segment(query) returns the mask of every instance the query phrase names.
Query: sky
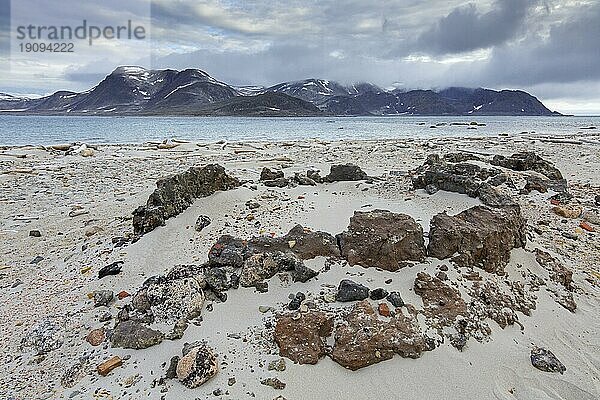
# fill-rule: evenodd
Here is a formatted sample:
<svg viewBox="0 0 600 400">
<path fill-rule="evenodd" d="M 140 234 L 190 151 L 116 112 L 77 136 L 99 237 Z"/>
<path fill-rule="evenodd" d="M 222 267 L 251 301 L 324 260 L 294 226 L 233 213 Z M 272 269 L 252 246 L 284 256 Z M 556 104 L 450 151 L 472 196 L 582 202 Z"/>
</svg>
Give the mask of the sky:
<svg viewBox="0 0 600 400">
<path fill-rule="evenodd" d="M 600 0 L 391 0 L 375 2 L 360 0 L 127 0 L 106 0 L 101 2 L 84 0 L 0 0 L 0 69 L 0 92 L 36 94 L 45 94 L 64 89 L 78 91 L 89 89 L 119 65 L 140 65 L 147 68 L 201 68 L 219 80 L 238 85 L 266 85 L 315 77 L 349 83 L 367 81 L 385 88 L 391 87 L 437 89 L 452 86 L 483 87 L 495 89 L 522 89 L 536 96 L 553 110 L 582 115 L 600 115 Z M 27 24 L 76 26 L 83 19 L 100 26 L 119 25 L 129 21 L 146 28 L 146 40 L 116 40 L 100 39 L 92 45 L 77 42 L 74 54 L 38 54 L 19 52 L 16 27 Z"/>
</svg>

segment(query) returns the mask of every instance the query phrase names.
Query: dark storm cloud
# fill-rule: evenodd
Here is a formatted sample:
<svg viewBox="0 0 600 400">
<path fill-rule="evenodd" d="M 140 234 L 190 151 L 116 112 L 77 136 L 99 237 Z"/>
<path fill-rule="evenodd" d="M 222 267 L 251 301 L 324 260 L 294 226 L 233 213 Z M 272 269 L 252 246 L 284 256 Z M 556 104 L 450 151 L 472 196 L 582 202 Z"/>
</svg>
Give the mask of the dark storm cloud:
<svg viewBox="0 0 600 400">
<path fill-rule="evenodd" d="M 511 39 L 521 32 L 530 8 L 538 3 L 538 0 L 496 0 L 490 11 L 482 13 L 474 3 L 458 7 L 435 23 L 431 28 L 419 35 L 416 44 L 415 50 L 435 54 L 445 54 L 466 52 L 502 44 Z"/>
</svg>

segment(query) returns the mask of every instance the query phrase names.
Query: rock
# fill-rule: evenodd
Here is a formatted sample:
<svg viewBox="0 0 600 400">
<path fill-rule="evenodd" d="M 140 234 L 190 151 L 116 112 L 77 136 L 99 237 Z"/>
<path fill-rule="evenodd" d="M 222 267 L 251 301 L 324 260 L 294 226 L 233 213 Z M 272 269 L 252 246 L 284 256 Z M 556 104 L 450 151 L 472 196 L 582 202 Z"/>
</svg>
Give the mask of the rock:
<svg viewBox="0 0 600 400">
<path fill-rule="evenodd" d="M 177 340 L 182 338 L 185 332 L 188 327 L 188 321 L 186 318 L 182 318 L 175 323 L 172 329 L 165 337 L 166 339 L 171 340 Z"/>
<path fill-rule="evenodd" d="M 290 180 L 286 178 L 281 177 L 276 179 L 263 181 L 263 184 L 268 187 L 277 187 L 282 188 L 286 187 L 290 184 Z"/>
<path fill-rule="evenodd" d="M 273 311 L 273 307 L 268 306 L 264 306 L 262 305 L 258 307 L 260 313 L 265 313 Z"/>
<path fill-rule="evenodd" d="M 270 371 L 274 370 L 280 372 L 285 371 L 286 369 L 286 364 L 284 359 L 283 358 L 279 358 L 279 359 L 271 361 L 268 365 L 268 370 Z"/>
<path fill-rule="evenodd" d="M 418 358 L 426 347 L 424 338 L 414 317 L 398 313 L 388 321 L 380 320 L 368 301 L 362 301 L 354 306 L 341 325 L 337 329 L 335 333 L 335 341 L 331 356 L 334 361 L 346 368 L 356 370 L 392 358 L 395 353 L 403 357 Z"/>
<path fill-rule="evenodd" d="M 42 236 L 41 232 L 38 230 L 30 230 L 29 232 L 29 236 L 32 237 L 36 237 L 38 238 Z"/>
<path fill-rule="evenodd" d="M 379 300 L 384 299 L 387 295 L 388 297 L 388 293 L 385 289 L 381 288 L 376 288 L 370 292 L 370 296 L 369 297 L 373 300 Z"/>
<path fill-rule="evenodd" d="M 50 320 L 44 320 L 35 324 L 25 335 L 22 340 L 23 347 L 33 348 L 37 355 L 46 354 L 61 347 L 64 341 L 64 333 L 62 328 L 57 322 Z"/>
<path fill-rule="evenodd" d="M 93 225 L 91 226 L 86 228 L 84 232 L 84 236 L 86 237 L 90 237 L 95 235 L 103 231 L 103 228 L 99 226 L 95 225 Z"/>
<path fill-rule="evenodd" d="M 451 325 L 458 315 L 467 316 L 467 306 L 457 290 L 449 286 L 437 278 L 423 272 L 418 273 L 414 283 L 414 292 L 422 298 L 424 306 L 424 314 L 437 321 L 442 325 Z"/>
<path fill-rule="evenodd" d="M 595 232 L 595 228 L 588 223 L 584 221 L 581 221 L 579 225 L 580 227 L 581 228 L 589 232 Z"/>
<path fill-rule="evenodd" d="M 531 351 L 530 359 L 533 366 L 542 371 L 549 372 L 559 372 L 562 374 L 566 371 L 566 367 L 560 362 L 552 352 L 543 348 L 534 347 Z"/>
<path fill-rule="evenodd" d="M 107 265 L 99 270 L 98 274 L 98 278 L 100 279 L 107 276 L 112 275 L 116 275 L 120 273 L 123 265 L 125 263 L 122 261 L 117 261 Z"/>
<path fill-rule="evenodd" d="M 252 210 L 257 209 L 260 207 L 260 203 L 257 202 L 257 201 L 250 199 L 245 203 L 246 207 L 247 207 Z"/>
<path fill-rule="evenodd" d="M 264 385 L 269 386 L 273 388 L 279 390 L 283 390 L 286 385 L 283 381 L 282 383 L 278 378 L 270 377 L 265 379 L 261 380 L 261 384 Z"/>
<path fill-rule="evenodd" d="M 268 291 L 268 283 L 266 282 L 257 282 L 254 286 L 257 292 L 262 293 L 267 293 Z"/>
<path fill-rule="evenodd" d="M 388 317 L 391 315 L 390 310 L 387 304 L 385 303 L 380 303 L 378 306 L 378 311 L 381 316 Z"/>
<path fill-rule="evenodd" d="M 422 261 L 425 257 L 425 248 L 422 227 L 416 223 L 412 217 L 402 214 L 398 214 L 383 210 L 375 210 L 366 212 L 355 211 L 354 215 L 350 220 L 348 230 L 338 235 L 342 256 L 346 258 L 350 265 L 360 265 L 364 267 L 377 267 L 391 271 L 399 270 L 408 261 Z"/>
<path fill-rule="evenodd" d="M 363 285 L 357 283 L 347 279 L 345 279 L 340 282 L 336 296 L 336 300 L 341 302 L 358 301 L 367 299 L 369 296 L 369 288 Z"/>
<path fill-rule="evenodd" d="M 519 153 L 515 153 L 509 157 L 499 155 L 495 155 L 491 161 L 491 164 L 517 171 L 534 171 L 539 173 L 554 181 L 559 181 L 563 179 L 562 175 L 558 169 L 551 163 L 541 158 L 533 152 L 521 152 Z"/>
<path fill-rule="evenodd" d="M 153 346 L 162 342 L 164 335 L 162 332 L 152 329 L 139 322 L 131 320 L 119 322 L 115 327 L 110 338 L 113 347 L 132 349 L 144 349 Z"/>
<path fill-rule="evenodd" d="M 218 363 L 216 357 L 210 348 L 204 344 L 191 349 L 189 352 L 180 359 L 177 365 L 176 372 L 178 378 L 183 385 L 191 389 L 198 387 L 208 381 L 218 373 Z"/>
<path fill-rule="evenodd" d="M 389 293 L 389 294 L 386 298 L 387 301 L 391 303 L 394 307 L 401 307 L 405 304 L 399 292 L 393 291 Z"/>
<path fill-rule="evenodd" d="M 232 386 L 235 385 L 236 382 L 236 378 L 234 377 L 230 377 L 232 378 L 228 378 L 228 386 Z"/>
<path fill-rule="evenodd" d="M 103 342 L 104 342 L 106 335 L 104 328 L 98 328 L 90 331 L 86 337 L 86 341 L 91 345 L 94 346 L 98 346 Z"/>
<path fill-rule="evenodd" d="M 308 178 L 317 183 L 323 183 L 325 179 L 320 176 L 320 172 L 319 170 L 315 170 L 309 169 L 306 174 Z"/>
<path fill-rule="evenodd" d="M 200 233 L 203 229 L 211 224 L 211 220 L 208 216 L 204 215 L 200 215 L 197 219 L 195 225 L 195 230 Z"/>
<path fill-rule="evenodd" d="M 44 258 L 44 257 L 37 255 L 39 256 L 34 257 L 30 262 L 31 265 L 36 265 L 45 259 Z"/>
<path fill-rule="evenodd" d="M 571 219 L 578 218 L 582 213 L 582 208 L 578 206 L 569 206 L 571 207 L 563 206 L 556 206 L 552 208 L 552 210 L 556 215 L 566 218 L 570 218 Z"/>
<path fill-rule="evenodd" d="M 183 318 L 190 320 L 196 318 L 201 314 L 205 299 L 203 288 L 208 284 L 195 266 L 176 266 L 165 276 L 160 276 L 149 278 L 131 302 L 136 309 L 143 312 L 150 311 L 157 320 L 171 324 Z"/>
<path fill-rule="evenodd" d="M 228 277 L 225 269 L 220 267 L 214 267 L 206 270 L 205 273 L 205 279 L 207 286 L 213 290 L 219 292 L 228 290 L 231 286 L 231 282 L 230 277 Z"/>
<path fill-rule="evenodd" d="M 430 195 L 432 195 L 439 191 L 439 190 L 435 185 L 431 184 L 427 184 L 424 188 L 425 191 Z"/>
<path fill-rule="evenodd" d="M 122 290 L 117 294 L 117 298 L 120 300 L 124 300 L 123 299 L 128 297 L 131 295 L 126 291 Z"/>
<path fill-rule="evenodd" d="M 534 175 L 526 175 L 525 177 L 526 183 L 524 187 L 519 193 L 525 194 L 529 194 L 534 190 L 540 193 L 546 193 L 550 184 L 548 180 Z"/>
<path fill-rule="evenodd" d="M 274 253 L 261 253 L 255 254 L 248 258 L 245 262 L 240 275 L 240 285 L 244 287 L 253 287 L 257 283 L 270 278 L 279 272 L 286 269 L 286 265 L 290 263 L 295 263 L 297 259 L 293 255 L 289 255 L 279 252 Z"/>
<path fill-rule="evenodd" d="M 325 338 L 330 337 L 333 329 L 333 317 L 319 311 L 310 311 L 306 313 L 296 313 L 289 315 L 284 315 L 277 317 L 274 333 L 274 337 L 279 349 L 280 356 L 285 357 L 291 360 L 295 363 L 304 364 L 316 364 L 326 353 Z"/>
<path fill-rule="evenodd" d="M 526 242 L 526 221 L 516 209 L 493 209 L 482 206 L 475 206 L 451 217 L 445 213 L 435 215 L 430 224 L 428 255 L 440 259 L 446 259 L 450 257 L 460 266 L 477 266 L 489 272 L 502 273 L 510 258 L 510 252 L 513 248 L 524 247 Z"/>
<path fill-rule="evenodd" d="M 303 292 L 298 292 L 290 302 L 288 306 L 288 309 L 294 311 L 292 310 L 297 310 L 299 309 L 301 304 L 306 298 Z"/>
<path fill-rule="evenodd" d="M 295 173 L 293 180 L 295 182 L 299 185 L 310 186 L 316 186 L 317 183 L 312 179 L 305 175 L 303 175 L 299 173 Z"/>
<path fill-rule="evenodd" d="M 93 292 L 94 306 L 94 307 L 107 306 L 114 300 L 114 295 L 113 291 L 109 290 L 99 290 Z"/>
<path fill-rule="evenodd" d="M 203 167 L 192 167 L 186 171 L 157 181 L 155 190 L 149 197 L 145 206 L 138 207 L 133 213 L 134 235 L 141 236 L 164 224 L 166 220 L 179 214 L 189 207 L 196 198 L 209 196 L 217 191 L 229 190 L 240 186 L 240 182 L 235 178 L 228 176 L 222 166 L 215 164 L 211 164 Z"/>
<path fill-rule="evenodd" d="M 181 358 L 182 357 L 176 356 L 171 357 L 165 376 L 168 379 L 173 379 L 177 378 L 177 366 Z"/>
<path fill-rule="evenodd" d="M 211 248 L 208 255 L 209 262 L 211 266 L 230 266 L 236 268 L 242 267 L 245 259 L 248 255 L 247 243 L 243 240 L 234 238 L 229 235 L 222 235 Z"/>
<path fill-rule="evenodd" d="M 120 366 L 123 364 L 122 359 L 118 356 L 113 356 L 113 357 L 104 362 L 97 366 L 97 371 L 100 375 L 104 376 L 108 375 L 111 371 Z"/>
<path fill-rule="evenodd" d="M 367 174 L 359 167 L 353 164 L 342 164 L 340 165 L 332 165 L 330 169 L 330 173 L 323 179 L 327 182 L 348 181 L 353 181 L 364 180 L 368 178 Z"/>
<path fill-rule="evenodd" d="M 261 172 L 260 179 L 262 181 L 266 181 L 275 180 L 280 178 L 284 178 L 284 174 L 283 171 L 279 170 L 271 169 L 267 167 L 264 167 Z"/>
</svg>

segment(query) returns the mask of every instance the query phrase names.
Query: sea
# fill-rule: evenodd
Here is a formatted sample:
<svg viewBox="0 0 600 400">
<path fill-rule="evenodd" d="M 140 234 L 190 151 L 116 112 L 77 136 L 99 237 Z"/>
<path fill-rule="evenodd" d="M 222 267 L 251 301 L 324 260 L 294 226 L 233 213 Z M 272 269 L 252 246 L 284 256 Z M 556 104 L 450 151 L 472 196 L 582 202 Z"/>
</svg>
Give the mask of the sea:
<svg viewBox="0 0 600 400">
<path fill-rule="evenodd" d="M 473 117 L 439 116 L 331 117 L 272 117 L 268 118 L 252 117 L 152 117 L 37 116 L 0 115 L 0 145 L 45 145 L 77 142 L 91 144 L 116 144 L 153 142 L 174 139 L 202 142 L 221 141 L 284 141 L 316 138 L 327 140 L 386 139 L 452 137 L 496 136 L 500 134 L 518 135 L 523 134 L 550 136 L 600 132 L 600 117 L 477 116 Z"/>
</svg>

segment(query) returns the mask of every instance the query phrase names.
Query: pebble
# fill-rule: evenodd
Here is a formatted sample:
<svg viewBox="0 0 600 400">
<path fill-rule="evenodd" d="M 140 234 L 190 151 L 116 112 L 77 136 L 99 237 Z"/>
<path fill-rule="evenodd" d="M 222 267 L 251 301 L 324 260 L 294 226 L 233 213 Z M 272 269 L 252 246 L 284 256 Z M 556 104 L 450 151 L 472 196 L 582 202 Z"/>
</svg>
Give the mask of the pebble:
<svg viewBox="0 0 600 400">
<path fill-rule="evenodd" d="M 32 237 L 38 237 L 38 238 L 42 236 L 41 232 L 38 230 L 30 230 L 29 232 L 29 236 Z"/>
</svg>

